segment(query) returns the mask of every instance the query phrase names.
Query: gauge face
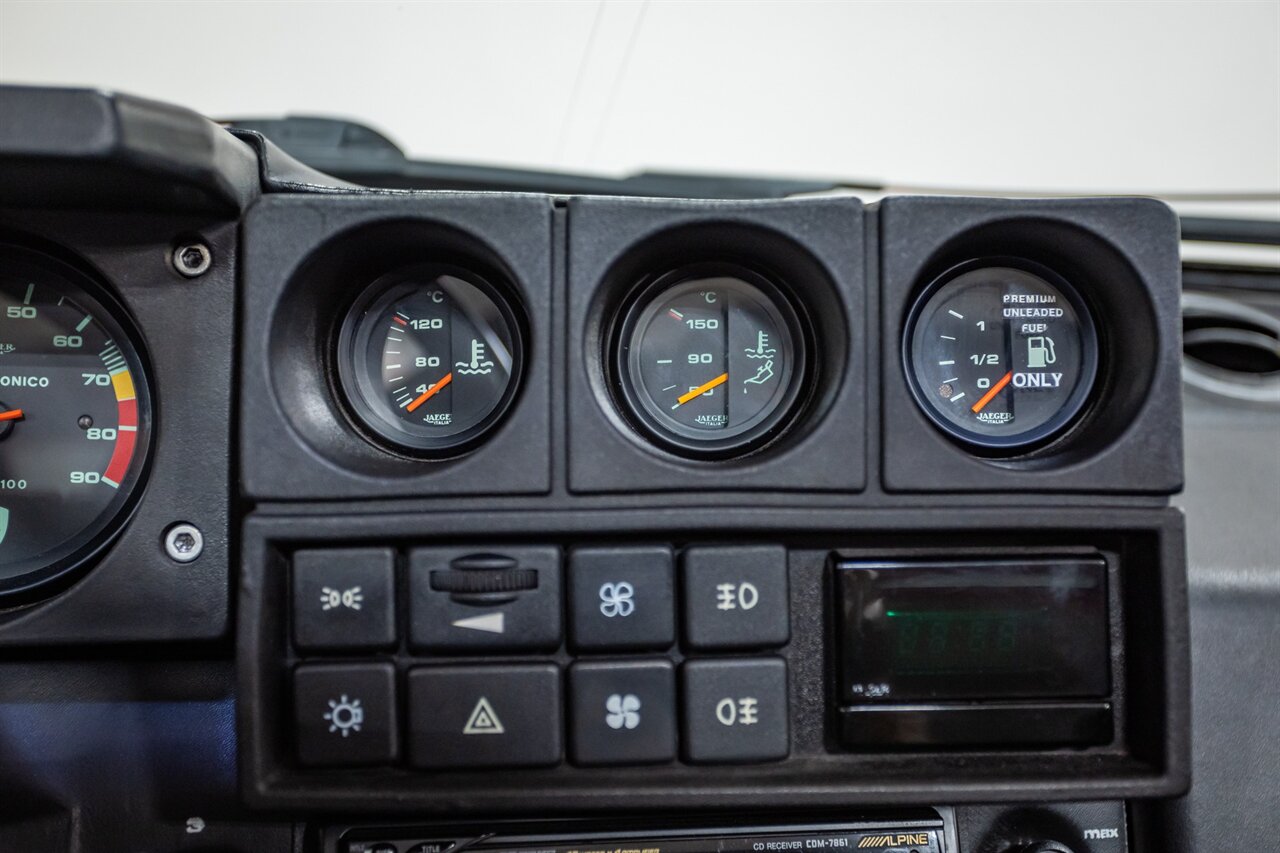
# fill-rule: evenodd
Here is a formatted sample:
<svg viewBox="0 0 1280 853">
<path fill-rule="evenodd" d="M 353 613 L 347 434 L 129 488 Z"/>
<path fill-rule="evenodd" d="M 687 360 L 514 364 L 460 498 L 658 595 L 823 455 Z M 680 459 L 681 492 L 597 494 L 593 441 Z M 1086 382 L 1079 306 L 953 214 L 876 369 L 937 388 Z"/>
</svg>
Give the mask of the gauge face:
<svg viewBox="0 0 1280 853">
<path fill-rule="evenodd" d="M 44 256 L 11 247 L 0 247 L 0 593 L 25 591 L 74 569 L 110 539 L 126 518 L 142 475 L 149 445 L 151 413 L 146 376 L 139 356 L 121 322 L 122 315 L 81 272 Z"/>
<path fill-rule="evenodd" d="M 1098 362 L 1097 337 L 1085 305 L 1067 283 L 1046 269 L 995 265 L 953 269 L 921 295 L 909 320 L 904 355 L 913 392 L 926 414 L 948 434 L 978 448 L 1023 449 L 1054 437 L 1080 413 L 1092 388 Z"/>
<path fill-rule="evenodd" d="M 359 421 L 378 438 L 400 449 L 427 456 L 454 451 L 477 440 L 502 416 L 512 400 L 520 376 L 522 349 L 517 322 L 506 302 L 485 279 L 459 268 L 432 266 L 401 272 L 379 279 L 354 306 L 341 331 L 338 352 L 339 374 L 348 400 Z"/>
<path fill-rule="evenodd" d="M 622 397 L 635 422 L 650 436 L 671 449 L 696 455 L 724 455 L 749 449 L 775 435 L 793 409 L 804 381 L 804 352 L 798 318 L 778 287 L 750 270 L 724 266 L 685 268 L 661 277 L 643 291 L 627 313 L 621 327 L 616 359 Z"/>
</svg>

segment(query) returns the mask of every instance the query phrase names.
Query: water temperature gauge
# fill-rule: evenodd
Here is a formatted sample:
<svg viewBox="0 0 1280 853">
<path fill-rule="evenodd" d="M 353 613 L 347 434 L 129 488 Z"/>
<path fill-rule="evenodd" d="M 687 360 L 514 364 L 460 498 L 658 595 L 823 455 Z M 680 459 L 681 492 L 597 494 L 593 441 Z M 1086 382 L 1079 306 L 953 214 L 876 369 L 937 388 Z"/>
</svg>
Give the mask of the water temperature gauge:
<svg viewBox="0 0 1280 853">
<path fill-rule="evenodd" d="M 923 292 L 912 312 L 904 343 L 904 359 L 912 391 L 928 418 L 953 437 L 977 448 L 1023 450 L 1056 436 L 1080 414 L 1090 394 L 1098 367 L 1098 341 L 1086 304 L 1067 283 L 1051 271 L 1029 263 L 1019 262 L 969 264 L 949 271 Z"/>
<path fill-rule="evenodd" d="M 482 277 L 458 268 L 434 265 L 397 272 L 376 281 L 356 303 L 342 327 L 338 344 L 338 373 L 348 401 L 359 422 L 377 438 L 400 449 L 426 456 L 457 450 L 478 439 L 501 418 L 513 398 L 521 371 L 522 346 L 516 317 L 497 289 Z"/>
<path fill-rule="evenodd" d="M 777 286 L 759 274 L 733 265 L 689 266 L 660 277 L 644 289 L 625 314 L 620 327 L 615 358 L 620 394 L 636 425 L 666 447 L 693 455 L 722 456 L 749 450 L 774 436 L 785 424 L 804 386 L 805 360 L 801 327 L 794 309 Z"/>
</svg>

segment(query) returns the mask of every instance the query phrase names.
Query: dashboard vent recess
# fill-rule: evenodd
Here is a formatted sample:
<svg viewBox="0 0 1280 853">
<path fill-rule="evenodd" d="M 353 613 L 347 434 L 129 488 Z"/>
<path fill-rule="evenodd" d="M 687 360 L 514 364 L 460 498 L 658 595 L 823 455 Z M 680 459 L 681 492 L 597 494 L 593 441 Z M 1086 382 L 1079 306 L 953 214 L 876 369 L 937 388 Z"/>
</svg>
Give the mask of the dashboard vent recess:
<svg viewBox="0 0 1280 853">
<path fill-rule="evenodd" d="M 1183 295 L 1183 322 L 1184 380 L 1190 387 L 1221 397 L 1272 406 L 1280 406 L 1280 314 L 1273 314 L 1230 297 L 1188 292 Z"/>
</svg>

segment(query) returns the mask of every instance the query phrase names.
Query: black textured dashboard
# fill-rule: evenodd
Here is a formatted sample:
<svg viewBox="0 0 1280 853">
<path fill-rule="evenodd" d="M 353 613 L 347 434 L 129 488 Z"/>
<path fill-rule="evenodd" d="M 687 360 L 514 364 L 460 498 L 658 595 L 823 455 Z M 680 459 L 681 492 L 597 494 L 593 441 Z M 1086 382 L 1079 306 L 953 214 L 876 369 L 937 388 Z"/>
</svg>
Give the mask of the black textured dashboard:
<svg viewBox="0 0 1280 853">
<path fill-rule="evenodd" d="M 176 108 L 95 92 L 0 89 L 0 241 L 34 266 L 0 270 L 0 578 L 15 590 L 1 602 L 0 749 L 15 770 L 0 781 L 0 841 L 85 848 L 117 818 L 72 816 L 103 793 L 82 757 L 107 737 L 103 772 L 130 774 L 146 792 L 118 814 L 131 847 L 364 850 L 555 847 L 563 839 L 708 836 L 808 838 L 811 846 L 998 851 L 1052 836 L 1075 850 L 1127 850 L 1125 801 L 1179 797 L 1190 784 L 1190 690 L 1184 516 L 1168 502 L 1183 486 L 1178 223 L 1166 206 L 1143 199 L 1052 200 L 799 198 L 764 202 L 361 190 L 306 170 L 250 131 L 232 133 Z M 37 493 L 77 520 L 84 541 L 57 533 Z M 1178 835 L 1157 815 L 1150 834 Z M 89 339 L 95 321 L 114 339 Z"/>
</svg>

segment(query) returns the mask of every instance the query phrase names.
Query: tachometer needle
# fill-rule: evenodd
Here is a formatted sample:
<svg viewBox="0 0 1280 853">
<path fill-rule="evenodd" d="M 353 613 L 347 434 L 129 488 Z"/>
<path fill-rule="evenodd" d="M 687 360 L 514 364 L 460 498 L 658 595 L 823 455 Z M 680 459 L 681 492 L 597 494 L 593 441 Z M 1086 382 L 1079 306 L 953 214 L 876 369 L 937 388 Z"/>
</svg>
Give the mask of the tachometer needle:
<svg viewBox="0 0 1280 853">
<path fill-rule="evenodd" d="M 20 420 L 25 417 L 22 409 L 14 409 L 3 412 L 0 412 L 0 422 Z"/>
<path fill-rule="evenodd" d="M 1012 371 L 1008 372 L 989 389 L 971 408 L 972 413 L 979 413 L 1011 380 L 1013 375 Z"/>
<path fill-rule="evenodd" d="M 412 412 L 430 399 L 452 382 L 452 371 L 440 380 L 429 388 L 407 406 L 407 411 Z"/>
<path fill-rule="evenodd" d="M 706 383 L 693 389 L 678 397 L 676 405 L 672 407 L 674 409 L 727 382 L 728 376 L 726 372 Z"/>
</svg>

